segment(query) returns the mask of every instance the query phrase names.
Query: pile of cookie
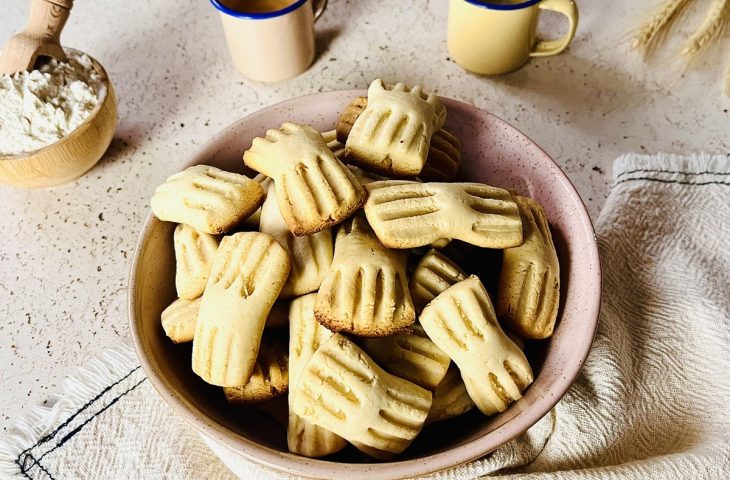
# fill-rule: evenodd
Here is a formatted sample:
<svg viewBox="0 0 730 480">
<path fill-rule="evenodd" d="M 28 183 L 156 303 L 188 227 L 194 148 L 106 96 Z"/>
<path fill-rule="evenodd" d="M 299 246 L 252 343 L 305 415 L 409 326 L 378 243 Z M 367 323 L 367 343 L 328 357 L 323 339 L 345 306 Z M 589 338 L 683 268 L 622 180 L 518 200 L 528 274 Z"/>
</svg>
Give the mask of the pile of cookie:
<svg viewBox="0 0 730 480">
<path fill-rule="evenodd" d="M 292 452 L 311 457 L 327 456 L 350 444 L 374 458 L 386 459 L 403 451 L 427 423 L 446 420 L 475 408 L 488 415 L 503 411 L 521 396 L 533 379 L 532 369 L 521 348 L 522 339 L 541 339 L 552 335 L 559 302 L 559 266 L 546 216 L 535 201 L 506 190 L 478 183 L 453 182 L 460 163 L 460 142 L 443 128 L 447 110 L 435 96 L 401 84 L 386 86 L 378 79 L 370 85 L 367 97 L 355 99 L 340 116 L 336 131 L 323 134 L 306 125 L 286 123 L 256 139 L 242 157 L 246 166 L 260 173 L 253 179 L 202 164 L 173 175 L 157 189 L 150 203 L 159 220 L 175 222 L 176 287 L 179 298 L 162 313 L 162 326 L 173 342 L 192 342 L 192 370 L 206 382 L 222 387 L 229 402 L 244 406 L 289 394 L 288 446 Z M 451 258 L 465 248 L 502 249 L 504 254 L 494 303 L 479 277 L 467 273 Z M 289 325 L 288 347 L 272 330 Z"/>
</svg>

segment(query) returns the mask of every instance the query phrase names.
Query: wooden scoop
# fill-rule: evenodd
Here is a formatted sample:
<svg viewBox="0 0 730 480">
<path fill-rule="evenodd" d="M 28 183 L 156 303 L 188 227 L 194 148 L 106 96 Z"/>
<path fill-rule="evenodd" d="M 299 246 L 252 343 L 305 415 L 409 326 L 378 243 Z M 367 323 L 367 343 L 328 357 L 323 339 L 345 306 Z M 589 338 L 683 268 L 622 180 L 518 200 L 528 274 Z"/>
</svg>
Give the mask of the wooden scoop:
<svg viewBox="0 0 730 480">
<path fill-rule="evenodd" d="M 0 74 L 13 74 L 21 71 L 33 69 L 39 57 L 51 57 L 61 61 L 68 60 L 60 43 L 60 35 L 72 8 L 73 0 L 31 0 L 31 6 L 29 18 L 25 30 L 11 37 L 5 46 L 0 61 Z"/>
</svg>

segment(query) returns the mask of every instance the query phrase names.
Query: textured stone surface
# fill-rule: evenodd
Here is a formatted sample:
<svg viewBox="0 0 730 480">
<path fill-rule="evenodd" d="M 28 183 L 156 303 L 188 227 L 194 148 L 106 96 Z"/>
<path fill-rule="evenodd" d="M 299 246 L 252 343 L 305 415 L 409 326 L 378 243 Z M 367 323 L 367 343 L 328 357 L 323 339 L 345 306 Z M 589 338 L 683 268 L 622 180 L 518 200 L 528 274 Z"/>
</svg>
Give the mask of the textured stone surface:
<svg viewBox="0 0 730 480">
<path fill-rule="evenodd" d="M 720 95 L 730 44 L 716 49 L 700 64 L 703 70 L 682 75 L 675 62 L 662 58 L 647 67 L 630 52 L 630 36 L 644 12 L 629 0 L 614 1 L 609 7 L 598 0 L 580 0 L 581 22 L 573 46 L 560 57 L 533 60 L 522 70 L 499 78 L 482 78 L 467 73 L 450 61 L 445 40 L 447 3 L 442 0 L 333 0 L 318 24 L 319 57 L 309 71 L 292 80 L 272 85 L 257 84 L 240 77 L 230 63 L 217 13 L 205 2 L 129 2 L 77 2 L 63 36 L 63 44 L 88 52 L 106 66 L 119 96 L 119 124 L 113 144 L 104 159 L 84 177 L 65 186 L 47 190 L 23 191 L 0 187 L 0 361 L 0 425 L 3 429 L 29 405 L 41 402 L 73 368 L 106 346 L 130 341 L 126 315 L 126 281 L 134 248 L 154 187 L 181 165 L 189 154 L 228 123 L 259 108 L 298 95 L 344 88 L 363 88 L 375 77 L 421 84 L 439 93 L 483 107 L 518 127 L 550 154 L 571 177 L 595 218 L 607 194 L 612 159 L 624 152 L 727 152 L 730 101 Z M 0 40 L 25 25 L 27 2 L 7 2 L 0 25 Z M 561 22 L 550 15 L 541 26 L 548 31 L 556 31 Z M 685 33 L 698 22 L 691 14 L 677 30 Z"/>
</svg>

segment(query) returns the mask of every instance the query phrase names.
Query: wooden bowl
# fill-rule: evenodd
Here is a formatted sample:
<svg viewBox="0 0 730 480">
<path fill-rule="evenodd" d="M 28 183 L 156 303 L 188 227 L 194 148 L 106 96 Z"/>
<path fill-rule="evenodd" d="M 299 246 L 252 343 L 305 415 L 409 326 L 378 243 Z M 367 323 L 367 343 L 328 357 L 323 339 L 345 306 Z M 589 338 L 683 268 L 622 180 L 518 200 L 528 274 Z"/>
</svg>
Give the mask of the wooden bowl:
<svg viewBox="0 0 730 480">
<path fill-rule="evenodd" d="M 492 115 L 471 105 L 442 98 L 449 112 L 445 126 L 461 140 L 463 155 L 460 178 L 514 189 L 535 199 L 544 207 L 552 228 L 561 268 L 561 306 L 554 336 L 545 341 L 529 343 L 526 352 L 534 370 L 535 380 L 523 397 L 502 413 L 487 418 L 476 410 L 460 417 L 427 426 L 405 452 L 388 462 L 375 462 L 351 448 L 325 459 L 311 459 L 288 453 L 286 443 L 286 429 L 281 422 L 255 408 L 234 408 L 227 404 L 221 388 L 210 386 L 193 373 L 191 367 L 191 344 L 176 345 L 166 337 L 160 323 L 160 314 L 175 298 L 173 235 L 175 224 L 159 221 L 150 213 L 143 227 L 133 262 L 129 284 L 129 313 L 133 337 L 140 362 L 153 386 L 174 411 L 201 431 L 204 435 L 254 461 L 299 476 L 336 479 L 390 479 L 420 476 L 450 468 L 483 456 L 524 432 L 550 411 L 572 384 L 588 353 L 597 324 L 600 301 L 600 264 L 593 228 L 582 201 L 564 173 L 542 150 L 516 129 Z M 366 92 L 352 90 L 324 93 L 290 100 L 258 111 L 232 124 L 195 152 L 182 168 L 202 162 L 232 171 L 245 172 L 241 154 L 250 147 L 252 139 L 287 121 L 309 124 L 321 131 L 332 129 L 342 109 L 354 98 Z M 468 263 L 468 271 L 488 266 L 490 262 L 483 260 Z"/>
<path fill-rule="evenodd" d="M 94 166 L 106 151 L 111 142 L 116 128 L 117 102 L 113 87 L 105 70 L 101 64 L 92 58 L 93 65 L 105 83 L 100 93 L 102 99 L 86 120 L 70 133 L 61 139 L 47 146 L 34 151 L 17 155 L 0 155 L 0 182 L 14 187 L 27 188 L 49 187 L 65 183 L 77 178 Z M 67 52 L 82 53 L 75 50 L 66 48 Z"/>
</svg>

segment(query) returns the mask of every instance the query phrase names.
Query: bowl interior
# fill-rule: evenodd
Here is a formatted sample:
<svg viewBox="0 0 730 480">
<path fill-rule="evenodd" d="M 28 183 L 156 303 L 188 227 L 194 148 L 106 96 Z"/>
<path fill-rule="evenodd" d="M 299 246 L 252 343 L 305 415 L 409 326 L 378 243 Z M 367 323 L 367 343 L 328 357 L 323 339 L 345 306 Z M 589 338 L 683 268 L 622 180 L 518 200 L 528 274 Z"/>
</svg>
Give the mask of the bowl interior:
<svg viewBox="0 0 730 480">
<path fill-rule="evenodd" d="M 228 406 L 220 388 L 209 386 L 193 373 L 190 366 L 191 345 L 175 345 L 166 338 L 160 324 L 160 312 L 175 299 L 174 278 L 175 262 L 172 244 L 173 224 L 160 222 L 150 214 L 143 229 L 130 280 L 130 314 L 137 351 L 145 371 L 155 387 L 176 411 L 213 439 L 236 450 L 247 457 L 282 470 L 320 478 L 340 478 L 346 462 L 348 475 L 363 479 L 376 473 L 380 479 L 420 475 L 444 469 L 477 458 L 523 432 L 549 411 L 570 386 L 587 354 L 595 331 L 600 300 L 600 268 L 593 230 L 583 204 L 569 181 L 552 160 L 523 134 L 499 119 L 473 106 L 443 98 L 448 110 L 446 127 L 461 140 L 463 154 L 460 175 L 463 179 L 514 189 L 535 199 L 544 207 L 552 228 L 561 267 L 561 308 L 554 336 L 550 340 L 529 344 L 526 349 L 537 377 L 523 397 L 503 413 L 487 418 L 476 412 L 426 427 L 406 453 L 385 464 L 373 464 L 352 449 L 327 459 L 308 459 L 287 453 L 285 427 L 275 418 L 286 418 L 286 401 L 274 405 L 272 414 L 263 413 L 260 408 L 235 409 Z M 333 129 L 339 113 L 349 101 L 365 91 L 339 91 L 294 99 L 259 111 L 238 121 L 216 136 L 191 157 L 187 165 L 205 163 L 232 171 L 245 172 L 241 157 L 254 138 L 286 121 L 306 123 L 322 131 Z M 476 261 L 480 270 L 497 274 L 499 257 L 487 254 Z"/>
</svg>

